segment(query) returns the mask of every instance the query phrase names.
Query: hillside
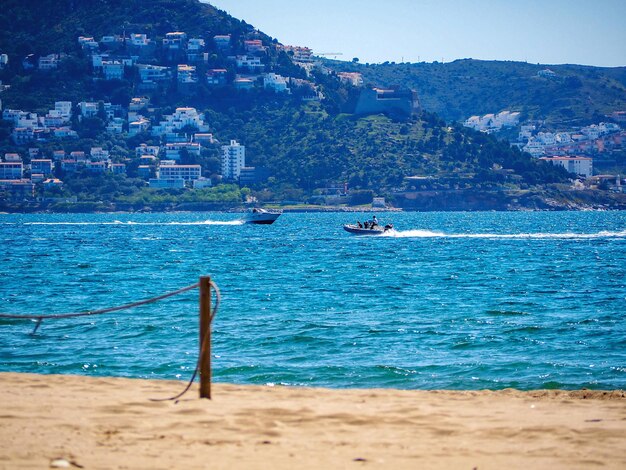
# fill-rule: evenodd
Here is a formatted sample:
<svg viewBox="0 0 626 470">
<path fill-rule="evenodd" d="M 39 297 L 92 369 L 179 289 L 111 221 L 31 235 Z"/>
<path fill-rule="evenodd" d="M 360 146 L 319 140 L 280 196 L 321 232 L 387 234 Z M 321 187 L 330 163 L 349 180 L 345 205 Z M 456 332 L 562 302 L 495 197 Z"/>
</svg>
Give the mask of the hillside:
<svg viewBox="0 0 626 470">
<path fill-rule="evenodd" d="M 198 0 L 73 0 L 26 2 L 8 0 L 0 13 L 0 52 L 9 54 L 9 66 L 0 72 L 0 78 L 9 88 L 0 94 L 4 107 L 43 115 L 58 101 L 91 101 L 99 110 L 96 116 L 86 117 L 73 110 L 71 123 L 76 139 L 46 138 L 18 144 L 11 123 L 4 120 L 0 126 L 0 154 L 17 153 L 29 164 L 31 149 L 42 158 L 52 158 L 53 151 L 86 152 L 101 147 L 110 157 L 109 164 L 126 165 L 126 176 L 60 171 L 59 161 L 54 174 L 64 179 L 64 187 L 52 195 L 78 197 L 79 202 L 129 204 L 220 202 L 235 205 L 251 195 L 260 201 L 315 202 L 320 196 L 336 194 L 348 184 L 351 203 L 368 202 L 373 194 L 402 199 L 403 191 L 457 191 L 455 199 L 464 198 L 463 191 L 539 191 L 547 185 L 569 182 L 570 175 L 561 168 L 535 160 L 493 137 L 448 123 L 431 111 L 405 118 L 384 115 L 354 116 L 350 110 L 359 91 L 320 69 L 304 72 L 274 38 Z M 146 131 L 131 136 L 128 120 L 115 132 L 108 129 L 111 119 L 104 111 L 104 103 L 122 122 L 129 113 L 130 99 L 145 95 L 151 104 L 140 112 L 154 126 L 179 107 L 197 108 L 215 139 L 198 154 L 180 153 L 180 163 L 200 165 L 202 176 L 219 183 L 221 145 L 235 139 L 246 146 L 246 165 L 261 169 L 267 176 L 245 188 L 232 185 L 199 191 L 188 189 L 162 191 L 145 188 L 148 176 L 141 177 L 135 148 L 142 143 L 161 147 L 160 159 L 164 159 L 166 137 Z M 121 76 L 107 79 L 92 63 L 90 54 L 77 43 L 78 36 L 114 36 L 124 38 L 131 33 L 145 33 L 155 47 L 138 61 L 175 72 L 153 88 L 146 89 L 135 62 L 120 68 Z M 169 54 L 162 42 L 165 34 L 180 30 L 204 41 L 204 61 L 195 62 L 197 80 L 183 84 L 176 76 L 177 65 L 185 64 L 188 58 Z M 360 66 L 356 64 L 332 65 L 357 69 L 375 84 L 391 84 L 394 66 Z M 61 52 L 66 54 L 52 70 L 27 69 L 21 60 L 28 54 L 39 56 Z M 245 53 L 251 40 L 260 46 L 256 75 L 237 67 L 232 56 Z M 421 75 L 408 66 L 402 66 L 413 73 L 424 109 L 432 109 L 439 98 L 437 85 L 427 89 Z M 292 89 L 288 94 L 266 88 L 262 75 L 271 73 L 289 78 Z M 205 72 L 219 68 L 225 79 L 218 87 L 207 81 Z M 450 98 L 464 93 L 453 88 L 454 78 L 436 67 L 430 71 L 447 78 Z M 115 50 L 107 49 L 115 58 L 133 53 L 125 38 Z M 216 35 L 231 35 L 229 51 L 221 50 L 212 39 Z M 242 90 L 233 83 L 237 76 L 248 80 L 248 87 Z M 177 133 L 192 138 L 197 128 L 187 126 Z M 443 105 L 441 115 L 448 118 L 456 112 Z M 481 109 L 491 110 L 494 105 L 485 99 Z M 478 64 L 480 77 L 487 72 Z M 40 185 L 37 194 L 47 195 Z M 503 98 L 494 93 L 493 102 Z"/>
<path fill-rule="evenodd" d="M 77 36 L 86 35 L 98 37 L 126 32 L 145 33 L 157 37 L 163 37 L 167 32 L 183 30 L 192 35 L 205 35 L 229 33 L 239 36 L 247 32 L 246 23 L 236 19 L 206 3 L 201 3 L 196 0 L 89 0 L 40 0 L 34 1 L 4 0 L 0 14 L 0 47 L 5 54 L 23 56 L 31 53 L 38 54 L 48 54 L 52 52 L 74 52 L 78 49 L 76 41 Z"/>
<path fill-rule="evenodd" d="M 541 119 L 553 124 L 585 125 L 605 119 L 604 115 L 617 110 L 626 110 L 626 67 L 606 68 L 571 65 L 547 65 L 499 61 L 484 61 L 465 59 L 447 63 L 403 63 L 363 64 L 329 60 L 324 62 L 335 71 L 361 72 L 364 82 L 387 86 L 400 84 L 418 90 L 423 108 L 440 116 L 447 121 L 461 121 L 471 116 L 498 112 L 505 109 L 522 112 L 522 119 Z M 536 74 L 546 68 L 556 73 L 554 78 L 542 78 Z"/>
</svg>

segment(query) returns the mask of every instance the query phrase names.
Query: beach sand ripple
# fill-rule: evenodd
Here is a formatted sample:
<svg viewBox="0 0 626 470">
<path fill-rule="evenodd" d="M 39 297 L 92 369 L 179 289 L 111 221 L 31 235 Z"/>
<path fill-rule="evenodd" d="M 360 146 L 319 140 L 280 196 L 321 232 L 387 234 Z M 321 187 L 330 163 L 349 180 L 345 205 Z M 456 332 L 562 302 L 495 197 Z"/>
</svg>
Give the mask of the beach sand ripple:
<svg viewBox="0 0 626 470">
<path fill-rule="evenodd" d="M 561 390 L 517 391 L 458 391 L 340 390 L 214 384 L 212 401 L 197 399 L 197 386 L 178 403 L 149 401 L 178 393 L 183 386 L 182 382 L 72 376 L 1 373 L 0 392 L 0 468 L 171 469 L 175 468 L 246 469 L 317 469 L 321 468 L 458 469 L 569 469 L 586 468 L 626 469 L 626 394 L 622 391 Z"/>
</svg>

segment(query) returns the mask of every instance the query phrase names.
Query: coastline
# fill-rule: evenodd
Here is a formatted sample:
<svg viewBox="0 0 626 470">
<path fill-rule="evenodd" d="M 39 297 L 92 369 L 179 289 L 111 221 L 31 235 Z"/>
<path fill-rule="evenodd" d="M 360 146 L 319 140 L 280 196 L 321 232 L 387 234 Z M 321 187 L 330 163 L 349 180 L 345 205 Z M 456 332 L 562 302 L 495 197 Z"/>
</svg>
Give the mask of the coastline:
<svg viewBox="0 0 626 470">
<path fill-rule="evenodd" d="M 600 466 L 610 469 L 626 468 L 626 395 L 625 391 L 558 390 L 514 391 L 417 391 L 374 389 L 339 390 L 220 384 L 213 385 L 213 400 L 198 399 L 197 384 L 177 403 L 149 400 L 175 395 L 184 388 L 184 382 L 120 378 L 4 373 L 0 373 L 0 402 L 4 405 L 0 418 L 0 468 L 43 468 L 66 465 L 71 468 L 240 468 L 304 469 L 333 468 L 453 469 L 460 468 L 535 468 L 566 469 Z"/>
<path fill-rule="evenodd" d="M 506 212 L 535 211 L 613 211 L 626 210 L 626 193 L 613 193 L 606 191 L 590 190 L 550 191 L 512 190 L 508 191 L 486 190 L 435 190 L 431 191 L 411 191 L 400 194 L 398 199 L 392 205 L 385 207 L 373 207 L 369 204 L 354 206 L 319 205 L 301 204 L 284 201 L 257 205 L 266 208 L 280 209 L 286 212 L 357 212 L 377 210 L 383 211 L 430 212 L 476 212 L 487 211 Z M 0 200 L 0 212 L 11 213 L 94 213 L 189 212 L 197 211 L 242 212 L 253 206 L 236 203 L 179 202 L 131 204 L 107 202 L 39 203 L 10 205 Z"/>
</svg>

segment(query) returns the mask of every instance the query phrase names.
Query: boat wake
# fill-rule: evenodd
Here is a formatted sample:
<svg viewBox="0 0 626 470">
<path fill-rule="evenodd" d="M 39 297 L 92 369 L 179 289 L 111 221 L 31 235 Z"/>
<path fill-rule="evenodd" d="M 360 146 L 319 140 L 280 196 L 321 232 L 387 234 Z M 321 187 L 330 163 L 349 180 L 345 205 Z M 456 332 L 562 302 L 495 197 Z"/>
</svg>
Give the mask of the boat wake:
<svg viewBox="0 0 626 470">
<path fill-rule="evenodd" d="M 602 231 L 595 233 L 573 233 L 569 232 L 563 233 L 528 233 L 506 234 L 484 233 L 451 234 L 438 231 L 420 230 L 416 229 L 403 231 L 392 230 L 380 235 L 384 237 L 403 238 L 462 238 L 485 239 L 577 239 L 626 238 L 626 231 Z"/>
<path fill-rule="evenodd" d="M 135 226 L 187 226 L 210 225 L 242 225 L 245 221 L 238 219 L 229 221 L 217 220 L 194 221 L 186 222 L 142 222 L 126 221 L 126 222 L 117 220 L 109 222 L 26 222 L 22 225 L 49 225 L 86 226 L 105 226 L 109 225 L 118 226 L 122 225 Z"/>
</svg>

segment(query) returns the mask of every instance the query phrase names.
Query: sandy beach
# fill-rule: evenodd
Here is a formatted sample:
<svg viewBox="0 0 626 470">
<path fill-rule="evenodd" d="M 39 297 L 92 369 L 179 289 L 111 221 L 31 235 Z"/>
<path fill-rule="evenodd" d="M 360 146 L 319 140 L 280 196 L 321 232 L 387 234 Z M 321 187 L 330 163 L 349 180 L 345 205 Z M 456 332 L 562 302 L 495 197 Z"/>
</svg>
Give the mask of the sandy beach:
<svg viewBox="0 0 626 470">
<path fill-rule="evenodd" d="M 622 391 L 462 391 L 341 390 L 214 384 L 212 400 L 198 398 L 197 385 L 178 403 L 150 401 L 175 395 L 185 387 L 183 382 L 73 376 L 1 373 L 0 400 L 0 469 L 33 468 L 140 469 L 204 468 L 217 469 L 315 469 L 324 468 L 455 469 L 626 468 L 626 394 Z"/>
</svg>

